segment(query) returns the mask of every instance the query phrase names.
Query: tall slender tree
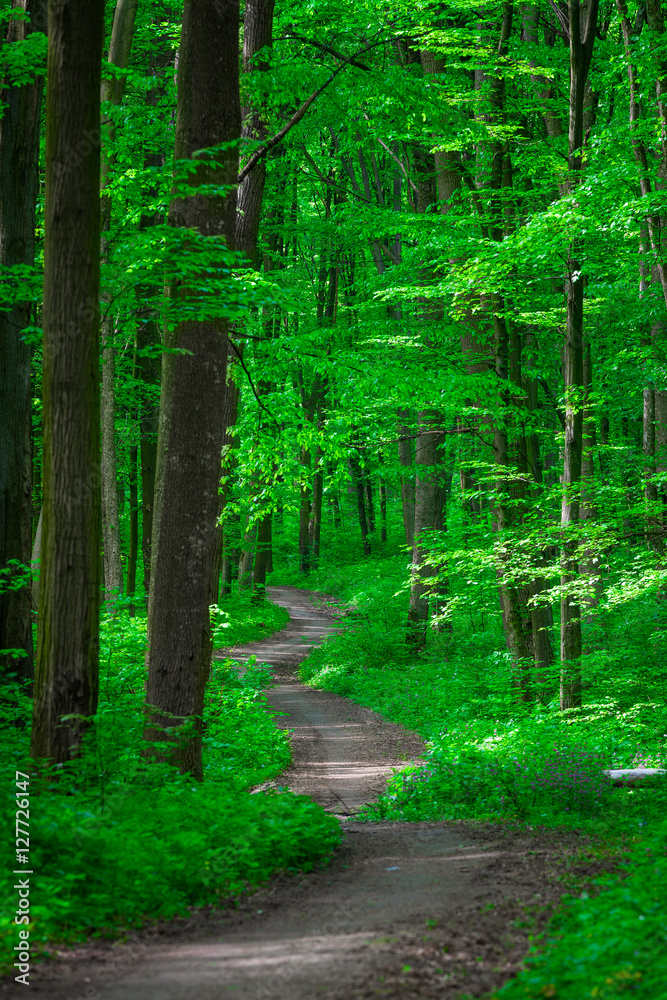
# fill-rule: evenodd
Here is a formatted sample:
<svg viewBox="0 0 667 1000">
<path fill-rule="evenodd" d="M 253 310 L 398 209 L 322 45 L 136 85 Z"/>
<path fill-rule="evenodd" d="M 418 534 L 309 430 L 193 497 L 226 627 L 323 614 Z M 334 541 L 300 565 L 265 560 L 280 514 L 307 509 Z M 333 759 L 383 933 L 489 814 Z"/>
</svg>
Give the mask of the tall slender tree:
<svg viewBox="0 0 667 1000">
<path fill-rule="evenodd" d="M 580 247 L 575 237 L 569 248 L 566 279 L 567 316 L 563 363 L 565 394 L 565 428 L 561 527 L 567 533 L 577 526 L 580 514 L 580 487 L 582 463 L 584 387 L 583 373 L 584 301 L 585 280 L 579 257 Z M 582 180 L 584 133 L 584 97 L 597 29 L 598 0 L 589 0 L 584 21 L 579 0 L 569 0 L 568 11 L 570 67 L 568 153 L 569 180 L 568 193 L 573 198 Z M 560 700 L 562 709 L 581 705 L 581 679 L 579 663 L 582 649 L 580 608 L 567 589 L 577 572 L 575 543 L 568 539 L 563 546 L 562 583 L 565 589 L 561 601 L 561 623 L 560 646 L 562 668 Z"/>
<path fill-rule="evenodd" d="M 30 350 L 22 334 L 30 321 L 30 303 L 25 301 L 16 303 L 10 311 L 0 311 L 0 428 L 0 567 L 6 567 L 12 559 L 23 565 L 30 563 L 31 541 L 30 367 Z M 0 120 L 0 265 L 7 267 L 34 264 L 35 210 L 39 184 L 39 135 L 43 80 L 39 74 L 32 83 L 5 87 L 0 92 L 1 115 Z M 33 673 L 33 654 L 30 587 L 0 591 L 0 650 L 22 650 L 20 654 L 0 653 L 2 669 L 29 679 Z M 21 41 L 32 31 L 46 32 L 46 0 L 22 0 L 16 7 L 29 15 L 29 21 L 12 19 L 9 23 L 7 42 Z"/>
<path fill-rule="evenodd" d="M 115 318 L 112 309 L 110 296 L 106 296 L 105 307 L 102 319 L 102 360 L 101 419 L 102 443 L 102 510 L 104 569 L 104 583 L 107 599 L 123 593 L 123 582 L 119 514 L 115 428 Z M 107 60 L 115 68 L 123 70 L 128 66 L 132 45 L 138 0 L 117 0 Z M 102 256 L 108 260 L 112 205 L 108 189 L 110 178 L 112 159 L 109 150 L 115 131 L 113 119 L 106 114 L 101 125 L 106 133 L 103 138 L 102 179 Z M 103 81 L 101 91 L 101 101 L 116 106 L 120 105 L 125 88 L 126 76 L 120 75 Z"/>
</svg>

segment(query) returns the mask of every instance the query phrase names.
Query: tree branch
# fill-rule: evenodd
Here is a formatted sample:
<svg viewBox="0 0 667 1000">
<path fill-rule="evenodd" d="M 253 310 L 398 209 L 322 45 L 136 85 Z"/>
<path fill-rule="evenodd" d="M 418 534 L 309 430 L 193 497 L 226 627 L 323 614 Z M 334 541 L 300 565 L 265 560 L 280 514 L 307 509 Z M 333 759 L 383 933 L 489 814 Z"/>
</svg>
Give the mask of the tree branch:
<svg viewBox="0 0 667 1000">
<path fill-rule="evenodd" d="M 379 39 L 360 50 L 353 56 L 349 57 L 337 67 L 325 82 L 307 98 L 283 128 L 265 143 L 266 144 L 254 153 L 240 172 L 238 178 L 238 183 L 242 182 L 260 160 L 286 136 L 291 129 L 301 121 L 309 108 L 320 94 L 324 91 L 342 70 L 353 62 L 357 56 L 374 48 L 378 45 L 383 43 L 385 39 Z"/>
<path fill-rule="evenodd" d="M 242 355 L 230 337 L 228 342 L 235 354 L 247 378 L 253 393 L 261 409 L 268 413 L 278 430 L 281 430 L 281 426 L 273 414 L 262 401 L 257 391 L 250 374 L 243 360 Z"/>
<path fill-rule="evenodd" d="M 316 40 L 307 38 L 299 35 L 291 31 L 289 31 L 281 37 L 285 40 L 292 38 L 303 42 L 331 55 L 340 60 L 345 60 L 346 58 L 343 54 L 328 46 Z M 348 61 L 351 63 L 349 64 L 366 71 L 371 71 L 369 66 L 357 61 L 354 57 Z"/>
</svg>

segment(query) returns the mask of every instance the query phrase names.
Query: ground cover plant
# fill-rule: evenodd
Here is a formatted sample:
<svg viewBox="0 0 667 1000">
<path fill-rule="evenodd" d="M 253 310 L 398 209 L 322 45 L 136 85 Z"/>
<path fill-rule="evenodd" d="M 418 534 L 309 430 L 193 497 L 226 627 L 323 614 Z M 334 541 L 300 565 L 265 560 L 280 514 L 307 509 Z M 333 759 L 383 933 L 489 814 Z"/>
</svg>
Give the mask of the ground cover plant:
<svg viewBox="0 0 667 1000">
<path fill-rule="evenodd" d="M 664 918 L 664 901 L 667 896 L 667 826 L 664 822 L 635 849 L 621 879 L 607 877 L 600 880 L 601 890 L 594 900 L 579 898 L 568 900 L 552 922 L 546 937 L 528 958 L 525 970 L 494 996 L 494 1000 L 540 1000 L 545 997 L 561 1000 L 577 998 L 604 998 L 627 995 L 645 1000 L 654 1000 L 665 995 L 665 974 L 667 963 L 667 931 Z"/>
<path fill-rule="evenodd" d="M 271 684 L 268 669 L 251 661 L 243 671 L 223 656 L 214 660 L 206 697 L 203 724 L 205 782 L 197 782 L 165 763 L 149 762 L 142 757 L 143 744 L 146 619 L 117 609 L 102 620 L 101 702 L 82 755 L 76 760 L 33 777 L 30 801 L 30 863 L 39 877 L 31 899 L 31 938 L 34 958 L 59 944 L 94 936 L 120 936 L 149 922 L 187 913 L 189 907 L 228 903 L 235 896 L 266 881 L 275 871 L 306 870 L 327 857 L 340 839 L 339 824 L 308 798 L 291 794 L 248 790 L 283 770 L 291 760 L 288 734 L 276 727 L 262 691 Z M 2 746 L 3 776 L 1 825 L 11 844 L 14 818 L 13 773 L 27 762 L 30 700 L 10 684 L 3 691 Z M 230 626 L 215 631 L 235 642 L 258 637 L 250 604 L 241 598 L 213 612 L 218 622 Z M 0 971 L 11 972 L 16 930 L 12 913 L 0 913 Z M 287 613 L 265 601 L 261 614 L 264 630 L 282 626 Z"/>
<path fill-rule="evenodd" d="M 345 562 L 310 577 L 340 624 L 340 632 L 311 653 L 300 669 L 304 681 L 350 697 L 415 730 L 430 741 L 424 765 L 402 769 L 389 780 L 386 792 L 358 818 L 367 820 L 465 820 L 516 823 L 526 827 L 588 831 L 610 852 L 626 852 L 623 870 L 583 897 L 566 901 L 543 939 L 536 942 L 525 971 L 497 995 L 513 999 L 551 997 L 568 1000 L 628 993 L 648 998 L 659 995 L 667 973 L 664 924 L 659 911 L 667 889 L 664 817 L 667 811 L 667 776 L 636 787 L 613 787 L 602 769 L 666 766 L 667 702 L 664 696 L 664 627 L 653 597 L 644 593 L 599 615 L 585 630 L 588 652 L 582 659 L 587 680 L 582 707 L 561 711 L 557 698 L 558 673 L 541 677 L 544 691 L 553 696 L 522 703 L 497 616 L 484 601 L 461 600 L 448 629 L 430 632 L 428 646 L 417 656 L 405 641 L 405 556 L 399 553 L 366 561 L 364 569 Z M 461 580 L 449 578 L 454 597 L 462 589 Z"/>
</svg>

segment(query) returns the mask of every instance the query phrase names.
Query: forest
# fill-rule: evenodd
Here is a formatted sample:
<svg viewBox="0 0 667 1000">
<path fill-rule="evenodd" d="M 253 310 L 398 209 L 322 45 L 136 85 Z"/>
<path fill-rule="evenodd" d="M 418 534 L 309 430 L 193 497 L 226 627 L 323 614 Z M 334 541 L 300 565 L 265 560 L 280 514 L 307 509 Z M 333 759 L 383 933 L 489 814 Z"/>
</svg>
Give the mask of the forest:
<svg viewBox="0 0 667 1000">
<path fill-rule="evenodd" d="M 128 948 L 158 924 L 215 912 L 239 913 L 288 881 L 340 878 L 354 837 L 433 834 L 556 859 L 557 889 L 540 868 L 531 896 L 507 890 L 469 907 L 459 926 L 480 928 L 479 958 L 439 939 L 437 963 L 407 948 L 408 921 L 382 962 L 398 961 L 396 975 L 348 981 L 341 966 L 241 986 L 239 996 L 474 1000 L 667 998 L 667 334 L 667 13 L 663 0 L 125 0 L 0 0 L 0 742 L 4 871 L 0 915 L 0 971 L 11 991 L 30 984 L 37 997 L 84 996 L 86 947 Z M 351 809 L 298 789 L 299 729 L 280 700 L 284 682 L 365 724 L 419 741 L 419 752 L 383 751 L 385 782 Z M 136 992 L 122 967 L 86 999 L 209 995 L 184 979 L 178 992 Z M 286 628 L 303 647 L 286 683 L 270 637 Z M 421 927 L 438 936 L 445 924 L 420 912 Z M 71 954 L 71 979 L 47 978 Z"/>
</svg>

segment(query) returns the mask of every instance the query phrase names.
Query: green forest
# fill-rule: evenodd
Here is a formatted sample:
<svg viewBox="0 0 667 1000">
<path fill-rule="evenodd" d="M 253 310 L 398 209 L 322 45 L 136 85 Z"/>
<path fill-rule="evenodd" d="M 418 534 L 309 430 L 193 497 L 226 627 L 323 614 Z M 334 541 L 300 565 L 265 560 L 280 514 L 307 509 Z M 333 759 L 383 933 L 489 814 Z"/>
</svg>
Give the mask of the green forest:
<svg viewBox="0 0 667 1000">
<path fill-rule="evenodd" d="M 289 732 L 266 700 L 275 679 L 259 653 L 242 668 L 223 651 L 268 639 L 290 620 L 270 588 L 310 591 L 336 628 L 298 667 L 301 684 L 349 699 L 426 740 L 424 757 L 392 772 L 385 790 L 354 817 L 358 824 L 457 824 L 474 841 L 475 828 L 576 839 L 606 861 L 598 879 L 568 889 L 522 963 L 483 988 L 421 993 L 413 983 L 351 996 L 504 1000 L 667 999 L 667 249 L 667 4 L 654 0 L 188 0 L 0 0 L 0 777 L 4 864 L 0 914 L 0 971 L 16 990 L 63 948 L 92 940 L 122 941 L 151 925 L 206 908 L 230 909 L 272 880 L 333 867 L 346 835 L 335 812 L 280 782 L 293 759 Z"/>
</svg>

